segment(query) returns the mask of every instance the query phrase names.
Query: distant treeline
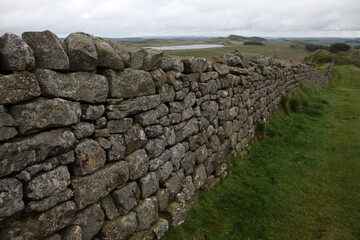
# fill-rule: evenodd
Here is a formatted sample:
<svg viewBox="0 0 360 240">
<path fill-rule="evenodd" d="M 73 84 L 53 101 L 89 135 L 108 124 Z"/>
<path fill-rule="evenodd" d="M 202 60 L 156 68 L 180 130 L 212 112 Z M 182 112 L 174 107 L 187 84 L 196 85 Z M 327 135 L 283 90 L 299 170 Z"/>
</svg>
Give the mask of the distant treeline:
<svg viewBox="0 0 360 240">
<path fill-rule="evenodd" d="M 312 44 L 306 44 L 305 46 L 306 50 L 313 52 L 319 49 L 323 49 L 328 50 L 333 53 L 336 53 L 340 51 L 348 51 L 351 47 L 348 45 L 344 43 L 334 43 L 336 44 L 332 44 L 330 47 L 322 45 Z"/>
<path fill-rule="evenodd" d="M 330 48 L 328 47 L 323 45 L 311 44 L 306 44 L 305 47 L 305 49 L 312 52 L 315 51 L 319 49 L 324 49 L 328 50 Z"/>
<path fill-rule="evenodd" d="M 244 42 L 243 45 L 261 45 L 259 46 L 265 45 L 261 42 L 253 41 L 246 41 L 248 42 Z"/>
</svg>

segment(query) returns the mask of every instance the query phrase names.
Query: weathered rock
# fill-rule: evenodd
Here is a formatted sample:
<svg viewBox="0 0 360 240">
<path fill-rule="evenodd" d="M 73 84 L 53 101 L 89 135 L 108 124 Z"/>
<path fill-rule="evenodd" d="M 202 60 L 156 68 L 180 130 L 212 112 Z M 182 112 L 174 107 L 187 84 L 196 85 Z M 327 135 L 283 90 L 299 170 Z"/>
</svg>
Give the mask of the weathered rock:
<svg viewBox="0 0 360 240">
<path fill-rule="evenodd" d="M 192 198 L 196 190 L 192 180 L 192 177 L 190 176 L 188 176 L 184 178 L 182 183 L 183 187 L 182 192 L 184 195 L 185 200 L 188 201 Z"/>
<path fill-rule="evenodd" d="M 40 95 L 41 94 L 39 85 L 34 74 L 27 72 L 21 72 L 8 75 L 0 75 L 0 104 L 14 104 L 23 101 L 29 100 Z"/>
<path fill-rule="evenodd" d="M 188 175 L 192 173 L 194 169 L 195 163 L 195 154 L 191 151 L 190 151 L 186 153 L 184 157 L 180 162 L 181 164 L 181 168 L 183 168 L 185 172 L 185 175 Z"/>
<path fill-rule="evenodd" d="M 147 174 L 147 175 L 140 179 L 140 183 L 141 195 L 142 198 L 146 198 L 159 190 L 159 180 L 156 174 L 157 173 L 151 172 Z"/>
<path fill-rule="evenodd" d="M 22 185 L 19 181 L 14 178 L 6 178 L 0 180 L 0 193 L 1 191 L 0 198 L 0 219 L 6 217 L 10 216 L 15 213 L 19 211 L 24 209 L 23 194 Z"/>
<path fill-rule="evenodd" d="M 5 33 L 0 39 L 0 69 L 4 71 L 17 71 L 32 70 L 35 66 L 35 62 L 33 50 L 19 37 L 12 33 Z"/>
<path fill-rule="evenodd" d="M 40 214 L 31 216 L 24 219 L 22 219 L 17 222 L 12 223 L 12 227 L 4 229 L 0 231 L 0 239 L 24 239 L 28 240 L 33 239 L 42 239 L 56 232 L 61 229 L 65 228 L 73 223 L 75 219 L 76 206 L 73 201 L 68 201 L 46 211 Z"/>
<path fill-rule="evenodd" d="M 135 180 L 142 177 L 143 176 L 147 173 L 149 166 L 149 158 L 144 149 L 140 149 L 127 156 L 126 155 L 125 159 L 129 164 L 130 174 L 130 178 L 131 180 Z"/>
<path fill-rule="evenodd" d="M 73 189 L 74 195 L 74 200 L 79 208 L 82 209 L 88 205 L 96 202 L 100 199 L 108 194 L 114 189 L 124 184 L 128 181 L 129 177 L 129 172 L 128 165 L 125 161 L 121 161 L 113 164 L 109 164 L 90 175 L 79 177 L 73 178 L 71 184 Z"/>
<path fill-rule="evenodd" d="M 199 164 L 203 163 L 208 157 L 208 150 L 206 146 L 207 145 L 203 145 L 199 147 L 195 152 L 196 158 L 196 162 Z"/>
<path fill-rule="evenodd" d="M 182 59 L 184 66 L 184 72 L 187 73 L 194 73 L 198 72 L 200 73 L 205 72 L 205 71 L 207 67 L 207 60 L 204 58 L 194 58 L 190 57 L 188 58 L 184 58 Z"/>
<path fill-rule="evenodd" d="M 207 177 L 206 170 L 203 164 L 202 164 L 195 167 L 194 172 L 192 176 L 193 177 L 192 179 L 195 189 L 196 190 L 202 187 L 206 181 Z"/>
<path fill-rule="evenodd" d="M 163 182 L 167 180 L 171 174 L 173 170 L 173 166 L 171 162 L 167 162 L 162 165 L 162 166 L 157 169 L 156 173 L 158 177 L 160 182 Z"/>
<path fill-rule="evenodd" d="M 73 148 L 76 142 L 76 138 L 72 132 L 66 129 L 59 129 L 41 133 L 29 138 L 22 139 L 17 141 L 6 143 L 0 146 L 0 162 L 1 166 L 0 171 L 0 176 L 5 176 L 11 173 L 16 172 L 22 170 L 26 166 L 44 160 L 46 157 L 55 155 L 66 152 Z"/>
<path fill-rule="evenodd" d="M 25 187 L 25 192 L 27 197 L 31 199 L 38 200 L 51 195 L 54 193 L 58 193 L 64 191 L 70 183 L 70 174 L 66 166 L 59 166 L 53 170 L 42 174 L 32 179 Z M 48 180 L 51 179 L 51 181 Z"/>
<path fill-rule="evenodd" d="M 135 98 L 120 102 L 119 104 L 115 105 L 111 105 L 107 106 L 107 110 L 106 113 L 108 118 L 111 119 L 120 119 L 125 117 L 131 114 L 135 114 L 137 113 L 146 111 L 156 107 L 161 104 L 161 100 L 159 95 L 153 95 L 149 96 L 144 96 Z"/>
<path fill-rule="evenodd" d="M 126 149 L 126 154 L 129 154 L 138 149 L 142 147 L 146 144 L 147 140 L 147 138 L 144 130 L 143 129 L 143 128 L 136 124 L 137 125 L 134 125 L 125 133 L 124 138 L 124 142 Z"/>
<path fill-rule="evenodd" d="M 168 221 L 162 218 L 159 218 L 159 219 L 155 226 L 152 228 L 157 238 L 157 239 L 161 239 L 162 235 L 163 237 L 165 233 L 168 229 L 169 227 Z"/>
<path fill-rule="evenodd" d="M 65 48 L 69 58 L 70 66 L 70 70 L 79 71 L 90 71 L 96 69 L 98 62 L 98 56 L 96 48 L 93 37 L 87 34 L 83 33 L 73 33 L 66 37 L 64 41 Z"/>
<path fill-rule="evenodd" d="M 169 84 L 165 84 L 161 86 L 158 91 L 160 95 L 161 99 L 161 102 L 165 103 L 166 102 L 171 102 L 173 101 L 175 97 L 175 93 L 174 86 L 173 86 Z"/>
<path fill-rule="evenodd" d="M 180 162 L 183 157 L 184 157 L 185 153 L 185 148 L 183 144 L 179 143 L 177 144 L 171 148 L 170 149 L 172 155 L 171 160 L 172 163 L 175 169 L 179 169 L 180 165 Z"/>
<path fill-rule="evenodd" d="M 226 76 L 230 72 L 228 67 L 225 65 L 219 63 L 215 63 L 217 64 L 214 64 L 214 67 L 217 72 L 218 72 L 221 77 Z"/>
<path fill-rule="evenodd" d="M 157 137 L 163 133 L 163 127 L 160 125 L 152 125 L 154 126 L 149 126 L 145 128 L 145 132 L 147 136 L 153 138 Z"/>
<path fill-rule="evenodd" d="M 125 156 L 125 151 L 126 151 L 124 138 L 123 135 L 117 134 L 111 134 L 111 137 L 110 135 L 109 139 L 111 143 L 111 147 L 108 152 L 108 159 L 111 161 L 123 159 Z"/>
<path fill-rule="evenodd" d="M 181 170 L 179 170 L 176 174 L 168 179 L 165 184 L 167 190 L 169 195 L 169 199 L 170 201 L 173 200 L 177 193 L 178 193 L 182 190 L 182 186 L 181 183 L 184 177 L 184 172 Z"/>
<path fill-rule="evenodd" d="M 112 220 L 120 216 L 120 214 L 118 210 L 115 205 L 114 201 L 110 194 L 107 195 L 101 199 L 101 204 L 103 209 L 104 209 L 106 216 L 109 220 Z"/>
<path fill-rule="evenodd" d="M 166 140 L 164 136 L 160 136 L 160 137 L 153 139 L 149 139 L 145 146 L 145 148 L 147 151 L 149 158 L 152 159 L 157 157 L 161 155 L 165 148 L 166 144 Z"/>
<path fill-rule="evenodd" d="M 172 155 L 171 156 L 171 152 L 168 150 L 166 150 L 158 157 L 150 160 L 150 165 L 149 167 L 150 171 L 154 171 L 164 164 L 166 162 L 170 160 Z"/>
<path fill-rule="evenodd" d="M 131 49 L 130 54 L 131 58 L 130 63 L 130 67 L 133 69 L 139 70 L 142 66 L 143 65 L 145 54 L 146 56 L 146 51 L 144 49 L 140 49 L 138 48 L 136 49 Z"/>
<path fill-rule="evenodd" d="M 53 99 L 43 99 L 41 98 L 34 101 L 24 104 L 16 105 L 11 107 L 10 110 L 11 113 L 14 117 L 19 125 L 19 132 L 22 134 L 26 134 L 36 132 L 48 128 L 56 126 L 58 127 L 71 125 L 76 123 L 80 121 L 81 109 L 80 104 L 72 102 L 57 98 Z"/>
<path fill-rule="evenodd" d="M 158 50 L 152 49 L 145 49 L 147 50 L 142 50 L 146 52 L 146 53 L 143 59 L 143 63 L 140 69 L 147 71 L 156 70 L 154 69 L 160 68 L 163 56 L 163 52 Z"/>
<path fill-rule="evenodd" d="M 130 67 L 130 61 L 131 59 L 129 54 L 126 48 L 120 43 L 116 41 L 107 39 L 105 41 L 115 50 L 121 59 L 125 67 Z"/>
<path fill-rule="evenodd" d="M 91 239 L 99 232 L 103 225 L 105 216 L 99 202 L 88 207 L 81 211 L 76 214 L 76 219 L 74 223 L 75 224 L 80 226 L 82 230 L 82 236 L 83 240 L 89 240 Z"/>
<path fill-rule="evenodd" d="M 207 101 L 201 104 L 201 112 L 202 116 L 206 117 L 209 121 L 213 121 L 216 116 L 218 112 L 219 107 L 217 103 L 214 101 Z"/>
<path fill-rule="evenodd" d="M 43 239 L 44 240 L 62 240 L 61 236 L 60 235 L 55 233 L 56 234 L 53 234 Z"/>
<path fill-rule="evenodd" d="M 184 64 L 181 59 L 181 57 L 168 55 L 164 55 L 162 59 L 161 67 L 164 71 L 168 71 L 173 70 L 179 72 L 183 72 L 184 70 Z"/>
<path fill-rule="evenodd" d="M 157 199 L 154 195 L 153 197 L 144 199 L 145 200 L 140 201 L 137 207 L 136 206 L 135 211 L 137 214 L 137 231 L 141 231 L 149 228 L 153 225 L 158 221 L 158 203 Z"/>
<path fill-rule="evenodd" d="M 51 70 L 45 69 L 37 69 L 35 72 L 40 85 L 42 94 L 46 96 L 67 98 L 72 100 L 79 101 L 83 101 L 91 103 L 96 103 L 105 102 L 108 95 L 109 90 L 108 81 L 104 76 L 93 73 L 87 72 L 78 72 L 66 74 L 57 72 Z"/>
<path fill-rule="evenodd" d="M 176 133 L 175 135 L 174 127 L 170 126 L 172 127 L 165 127 L 163 130 L 163 134 L 165 137 L 167 142 L 166 142 L 167 144 L 165 145 L 170 146 L 171 146 L 175 144 L 176 142 Z"/>
<path fill-rule="evenodd" d="M 61 231 L 61 236 L 63 240 L 82 240 L 82 230 L 80 226 L 74 225 L 75 226 L 70 226 L 65 228 L 65 229 Z"/>
<path fill-rule="evenodd" d="M 185 207 L 181 206 L 179 203 L 173 202 L 168 206 L 167 211 L 170 215 L 172 219 L 172 222 L 173 226 L 178 226 L 182 224 L 185 221 L 186 217 L 186 211 Z"/>
<path fill-rule="evenodd" d="M 79 142 L 75 149 L 76 157 L 71 170 L 74 175 L 85 175 L 91 173 L 95 171 L 104 165 L 106 161 L 106 152 L 102 148 L 99 143 L 94 140 L 90 139 L 84 139 Z"/>
<path fill-rule="evenodd" d="M 157 123 L 158 121 L 157 122 L 158 115 L 156 111 L 154 110 L 149 110 L 151 111 L 143 112 L 135 116 L 135 121 L 139 123 L 140 124 L 145 127 L 146 126 L 152 125 Z"/>
<path fill-rule="evenodd" d="M 80 139 L 91 136 L 93 133 L 95 129 L 95 128 L 94 124 L 89 123 L 85 122 L 81 122 L 76 124 L 71 127 L 77 139 Z"/>
<path fill-rule="evenodd" d="M 107 129 L 108 129 L 110 133 L 125 133 L 131 126 L 133 122 L 133 119 L 131 118 L 122 118 L 124 119 L 115 120 L 111 120 L 107 122 Z"/>
<path fill-rule="evenodd" d="M 101 230 L 100 235 L 101 239 L 118 240 L 126 239 L 134 233 L 136 229 L 137 225 L 136 212 L 132 212 L 125 216 L 119 217 L 110 222 L 106 222 Z"/>
<path fill-rule="evenodd" d="M 85 120 L 96 120 L 100 118 L 101 118 L 104 113 L 105 109 L 104 105 L 97 105 L 81 104 L 82 112 L 81 118 Z"/>
<path fill-rule="evenodd" d="M 158 88 L 162 86 L 167 80 L 166 73 L 160 68 L 161 69 L 157 69 L 151 72 L 150 72 L 153 79 L 156 87 Z"/>
<path fill-rule="evenodd" d="M 11 127 L 3 126 L 5 127 L 0 127 L 0 141 L 2 141 L 10 139 L 16 136 L 18 133 L 16 129 L 17 128 Z"/>
<path fill-rule="evenodd" d="M 166 189 L 161 189 L 157 192 L 156 196 L 158 200 L 159 207 L 159 211 L 163 211 L 167 208 L 169 201 L 169 197 L 168 193 Z"/>
<path fill-rule="evenodd" d="M 182 130 L 176 133 L 176 141 L 179 142 L 190 136 L 194 135 L 194 134 L 198 133 L 199 129 L 198 124 L 198 122 L 196 118 L 192 118 L 192 119 L 188 121 Z"/>
<path fill-rule="evenodd" d="M 29 202 L 25 209 L 26 212 L 32 212 L 30 211 L 40 212 L 40 213 L 45 211 L 55 206 L 60 203 L 68 200 L 72 198 L 73 194 L 72 190 L 67 188 L 64 191 L 55 193 L 50 196 L 39 201 L 33 201 Z"/>
<path fill-rule="evenodd" d="M 149 95 L 152 95 L 156 93 L 155 85 L 150 73 L 144 71 L 131 69 L 127 68 L 122 72 L 118 72 L 108 69 L 104 70 L 103 73 L 107 78 L 109 82 L 110 89 L 109 96 L 115 98 L 131 98 Z"/>
<path fill-rule="evenodd" d="M 106 127 L 107 121 L 106 117 L 102 117 L 98 119 L 95 121 L 95 129 L 101 129 Z"/>
<path fill-rule="evenodd" d="M 124 64 L 123 64 L 121 59 L 117 52 L 104 40 L 96 37 L 95 44 L 98 56 L 98 65 L 99 67 L 110 68 L 116 70 L 123 70 L 124 68 Z"/>
<path fill-rule="evenodd" d="M 103 149 L 107 150 L 110 149 L 112 145 L 110 141 L 103 137 L 99 137 L 95 139 L 100 145 Z"/>
<path fill-rule="evenodd" d="M 138 232 L 136 232 L 129 238 L 127 239 L 130 240 L 155 240 L 155 236 L 152 229 L 151 228 L 149 229 Z"/>
<path fill-rule="evenodd" d="M 111 194 L 114 200 L 118 210 L 121 215 L 125 215 L 129 213 L 129 211 L 135 207 L 140 199 L 140 191 L 136 182 L 133 182 L 129 183 L 120 189 L 115 191 Z"/>
<path fill-rule="evenodd" d="M 44 68 L 58 70 L 69 70 L 69 59 L 65 52 L 62 44 L 59 38 L 53 33 L 49 31 L 44 31 L 42 32 L 24 32 L 22 35 L 22 39 L 30 46 L 34 53 L 35 59 L 35 64 L 36 68 Z"/>
</svg>

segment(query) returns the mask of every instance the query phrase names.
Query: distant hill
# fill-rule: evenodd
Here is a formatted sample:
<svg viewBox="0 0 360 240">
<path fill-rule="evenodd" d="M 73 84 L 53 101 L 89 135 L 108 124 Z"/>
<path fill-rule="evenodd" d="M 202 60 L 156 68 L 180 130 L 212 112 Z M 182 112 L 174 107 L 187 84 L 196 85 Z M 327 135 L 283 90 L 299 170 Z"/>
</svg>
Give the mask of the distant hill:
<svg viewBox="0 0 360 240">
<path fill-rule="evenodd" d="M 230 35 L 227 37 L 229 40 L 238 41 L 267 41 L 267 39 L 259 37 L 247 37 L 235 35 Z"/>
</svg>

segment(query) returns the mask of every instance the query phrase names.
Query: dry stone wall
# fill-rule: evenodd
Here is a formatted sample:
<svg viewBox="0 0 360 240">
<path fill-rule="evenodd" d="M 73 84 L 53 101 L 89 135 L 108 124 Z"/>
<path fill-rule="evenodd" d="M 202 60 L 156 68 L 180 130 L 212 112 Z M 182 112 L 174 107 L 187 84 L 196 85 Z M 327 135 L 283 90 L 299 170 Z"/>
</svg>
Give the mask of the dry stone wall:
<svg viewBox="0 0 360 240">
<path fill-rule="evenodd" d="M 274 59 L 263 57 L 256 60 L 249 60 L 241 53 L 225 54 L 210 61 L 203 58 L 184 58 L 166 55 L 162 52 L 151 50 L 122 48 L 120 44 L 81 33 L 70 34 L 63 42 L 52 32 L 25 32 L 21 38 L 9 32 L 0 38 L 0 151 L 0 239 L 147 239 L 160 238 L 168 228 L 168 221 L 162 216 L 169 215 L 174 225 L 179 225 L 185 220 L 187 203 L 192 202 L 193 196 L 227 169 L 231 153 L 240 154 L 254 135 L 257 121 L 269 119 L 276 111 L 282 94 L 287 94 L 306 81 L 326 87 L 328 80 L 312 68 L 301 64 L 290 64 Z"/>
</svg>

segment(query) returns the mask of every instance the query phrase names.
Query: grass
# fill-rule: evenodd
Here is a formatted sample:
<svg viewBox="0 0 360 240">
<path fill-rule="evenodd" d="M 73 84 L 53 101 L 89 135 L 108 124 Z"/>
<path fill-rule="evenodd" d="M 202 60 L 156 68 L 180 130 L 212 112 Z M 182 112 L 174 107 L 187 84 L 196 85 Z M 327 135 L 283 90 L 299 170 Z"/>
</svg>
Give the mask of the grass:
<svg viewBox="0 0 360 240">
<path fill-rule="evenodd" d="M 305 86 L 290 96 L 283 98 L 282 107 L 269 123 L 259 128 L 267 135 L 263 141 L 254 140 L 249 149 L 249 155 L 243 159 L 235 158 L 228 177 L 222 179 L 221 183 L 210 192 L 202 192 L 199 203 L 190 211 L 184 224 L 175 228 L 171 226 L 164 239 L 312 239 L 360 239 L 360 115 L 360 69 L 352 66 L 336 66 L 329 89 L 321 90 L 315 87 Z M 299 102 L 293 110 L 289 105 L 291 101 Z"/>
</svg>

